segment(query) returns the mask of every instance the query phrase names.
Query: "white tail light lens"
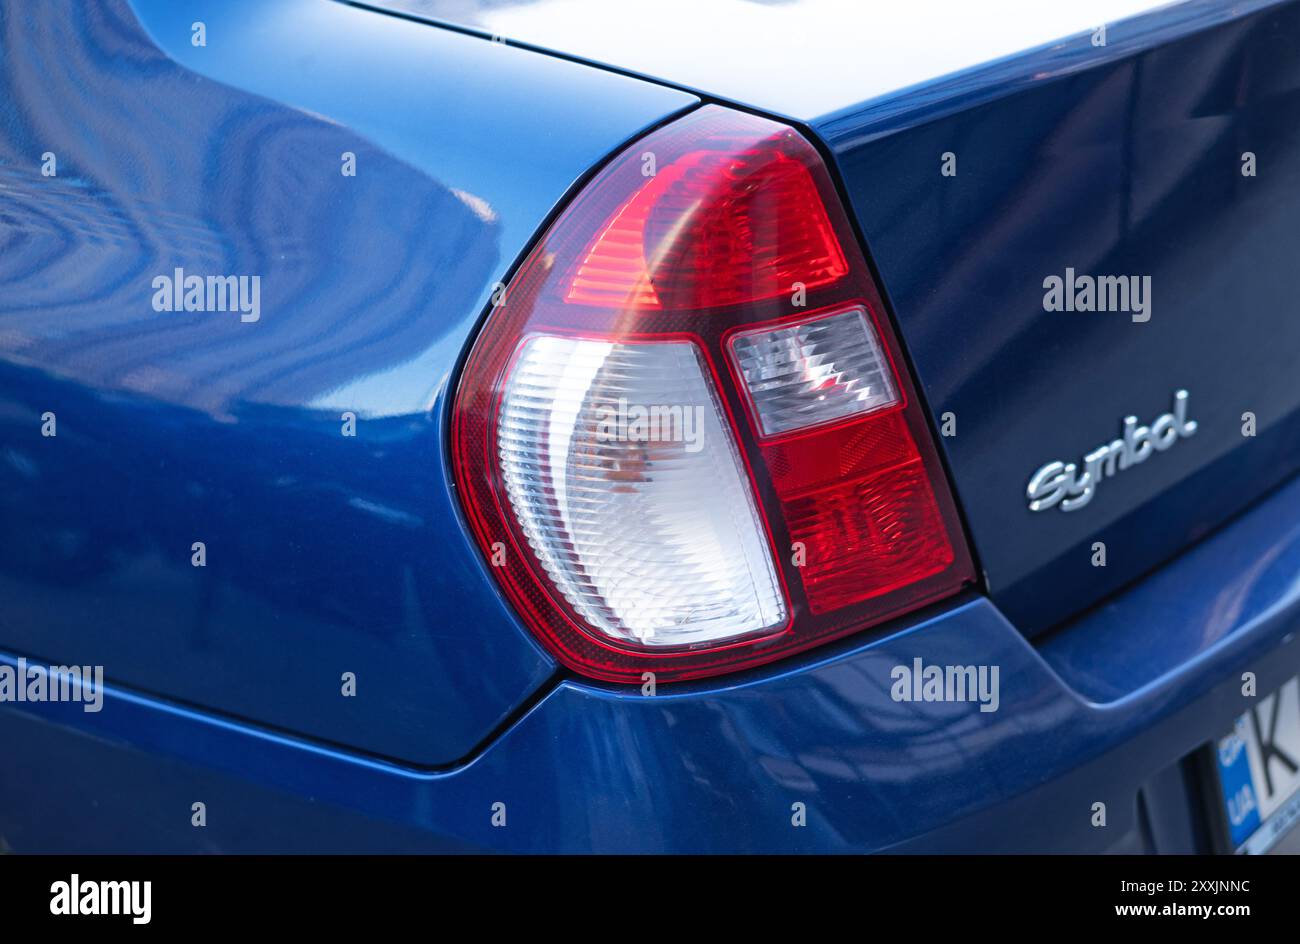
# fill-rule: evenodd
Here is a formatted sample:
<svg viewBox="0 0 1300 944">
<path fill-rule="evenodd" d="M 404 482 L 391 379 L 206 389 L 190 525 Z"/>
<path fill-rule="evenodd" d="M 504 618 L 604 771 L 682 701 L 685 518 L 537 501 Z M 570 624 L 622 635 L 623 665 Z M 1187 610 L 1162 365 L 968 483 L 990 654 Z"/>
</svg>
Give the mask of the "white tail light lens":
<svg viewBox="0 0 1300 944">
<path fill-rule="evenodd" d="M 737 640 L 778 629 L 786 622 L 786 606 L 738 450 L 705 373 L 697 346 L 689 342 L 620 343 L 555 336 L 535 336 L 524 342 L 507 380 L 498 419 L 497 444 L 505 490 L 519 525 L 555 587 L 589 625 L 615 641 L 659 649 Z"/>
<path fill-rule="evenodd" d="M 864 308 L 853 307 L 845 311 L 796 324 L 769 329 L 737 332 L 731 339 L 731 352 L 763 437 L 768 437 L 863 415 L 899 402 L 889 363 Z"/>
</svg>

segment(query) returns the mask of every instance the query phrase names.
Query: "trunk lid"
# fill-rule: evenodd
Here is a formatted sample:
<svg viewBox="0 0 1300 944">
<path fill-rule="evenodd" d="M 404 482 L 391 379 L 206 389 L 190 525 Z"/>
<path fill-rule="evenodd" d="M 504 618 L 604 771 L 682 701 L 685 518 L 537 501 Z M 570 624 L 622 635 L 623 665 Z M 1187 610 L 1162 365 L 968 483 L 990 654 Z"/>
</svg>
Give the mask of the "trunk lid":
<svg viewBox="0 0 1300 944">
<path fill-rule="evenodd" d="M 1293 276 L 1300 244 L 1300 9 L 1289 3 L 1192 32 L 1147 17 L 1144 41 L 1096 50 L 1087 36 L 814 123 L 834 154 L 933 413 L 950 469 L 992 596 L 1016 623 L 1031 633 L 1065 619 L 1177 553 L 1300 469 L 1300 327 Z M 1090 455 L 1096 484 L 1088 499 L 1031 511 L 1029 487 L 1049 497 L 1062 472 L 1048 463 L 1074 463 L 1082 477 Z M 1196 422 L 1194 435 L 1180 436 L 1161 425 L 1168 449 L 1144 449 L 1125 417 L 1144 427 L 1176 408 L 1175 391 L 1188 391 L 1181 418 Z M 1124 311 L 1121 284 L 1096 281 L 1105 276 L 1136 277 L 1144 298 Z M 1104 293 L 1107 311 L 1087 311 L 1087 281 Z"/>
</svg>

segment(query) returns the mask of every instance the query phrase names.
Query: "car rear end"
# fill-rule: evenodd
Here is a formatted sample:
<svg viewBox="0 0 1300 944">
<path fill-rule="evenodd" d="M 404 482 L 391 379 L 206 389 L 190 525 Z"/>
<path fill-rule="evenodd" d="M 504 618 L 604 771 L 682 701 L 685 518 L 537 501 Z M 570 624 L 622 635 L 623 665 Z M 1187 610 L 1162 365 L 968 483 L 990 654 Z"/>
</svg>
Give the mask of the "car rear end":
<svg viewBox="0 0 1300 944">
<path fill-rule="evenodd" d="M 74 235 L 135 219 L 117 241 L 72 240 L 83 260 L 156 272 L 258 270 L 268 288 L 261 325 L 192 317 L 160 328 L 131 291 L 78 294 L 29 235 L 24 265 L 10 264 L 6 360 L 5 661 L 103 664 L 103 710 L 39 700 L 0 706 L 0 725 L 34 762 L 3 777 L 0 832 L 14 848 L 682 852 L 1197 852 L 1286 849 L 1300 803 L 1300 484 L 1300 336 L 1289 272 L 1300 245 L 1300 3 L 1182 3 L 1084 29 L 1059 19 L 993 44 L 909 64 L 842 61 L 834 20 L 804 20 L 805 69 L 751 52 L 736 69 L 679 57 L 662 42 L 520 8 L 285 3 L 299 26 L 268 27 L 251 4 L 208 15 L 233 31 L 263 22 L 262 48 L 214 52 L 180 42 L 193 16 L 142 0 L 88 31 L 87 75 L 105 43 L 167 49 L 154 72 L 201 75 L 204 107 L 250 136 L 196 188 L 172 168 L 157 168 L 153 200 L 83 139 L 81 198 L 28 179 L 10 188 Z M 344 76 L 324 92 L 251 63 L 315 49 Z M 813 11 L 733 7 L 732 53 Z M 458 92 L 425 54 L 429 45 L 485 67 Z M 93 807 L 66 785 L 67 757 L 96 772 Z M 269 134 L 284 157 L 251 183 L 255 134 Z M 599 121 L 559 133 L 558 88 Z M 16 92 L 30 91 L 48 41 L 8 74 Z M 39 143 L 16 108 L 7 126 L 15 159 Z M 162 99 L 166 128 L 196 106 L 179 83 Z M 300 167 L 325 154 L 337 179 L 313 192 Z M 374 145 L 353 190 L 333 165 Z M 316 225 L 283 234 L 302 206 L 316 206 Z M 365 30 L 369 49 L 345 53 L 337 35 Z M 196 830 L 192 803 L 227 811 Z M 242 217 L 224 210 L 230 191 L 252 199 Z M 40 434 L 45 412 L 64 424 L 57 438 Z M 865 14 L 836 10 L 844 36 Z M 349 69 L 370 77 L 347 93 Z"/>
</svg>

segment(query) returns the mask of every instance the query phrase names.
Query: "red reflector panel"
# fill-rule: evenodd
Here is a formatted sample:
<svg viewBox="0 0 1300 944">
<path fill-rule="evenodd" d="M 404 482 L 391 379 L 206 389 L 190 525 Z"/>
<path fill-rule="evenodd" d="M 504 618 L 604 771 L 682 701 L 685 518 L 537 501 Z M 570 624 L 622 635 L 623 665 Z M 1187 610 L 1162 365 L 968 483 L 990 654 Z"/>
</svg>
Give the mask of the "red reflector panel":
<svg viewBox="0 0 1300 944">
<path fill-rule="evenodd" d="M 783 501 L 783 511 L 793 539 L 806 545 L 807 561 L 801 572 L 811 611 L 820 615 L 889 592 L 939 572 L 953 561 L 953 552 L 947 541 L 942 539 L 943 523 L 919 457 L 904 465 L 874 476 L 851 481 Z"/>
<path fill-rule="evenodd" d="M 939 572 L 953 562 L 953 548 L 942 537 L 943 523 L 919 458 L 913 462 L 877 476 L 838 486 L 830 491 L 784 503 L 794 537 L 807 541 L 813 552 L 803 574 L 812 612 L 821 614 L 896 590 Z"/>
</svg>

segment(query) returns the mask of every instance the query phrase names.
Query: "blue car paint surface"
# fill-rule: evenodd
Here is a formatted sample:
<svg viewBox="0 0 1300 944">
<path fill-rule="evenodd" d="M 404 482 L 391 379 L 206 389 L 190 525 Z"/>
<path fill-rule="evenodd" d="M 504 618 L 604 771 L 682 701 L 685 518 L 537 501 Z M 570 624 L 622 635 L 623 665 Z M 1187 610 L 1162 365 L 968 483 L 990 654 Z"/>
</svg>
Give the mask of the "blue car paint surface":
<svg viewBox="0 0 1300 944">
<path fill-rule="evenodd" d="M 957 417 L 958 435 L 940 438 L 994 600 L 1018 628 L 1032 634 L 1058 624 L 1167 560 L 1300 470 L 1300 325 L 1290 273 L 1300 249 L 1300 6 L 1290 4 L 1220 21 L 1235 5 L 1188 4 L 1190 35 L 1169 37 L 1154 23 L 1136 29 L 1127 55 L 1096 57 L 1087 36 L 1053 47 L 1031 64 L 998 64 L 901 97 L 892 107 L 824 117 L 813 124 L 833 151 L 933 410 Z M 1024 488 L 1034 469 L 1051 460 L 1081 463 L 1084 452 L 1118 437 L 1126 414 L 1147 423 L 1172 407 L 1172 393 L 1186 388 L 1197 434 L 1132 471 L 1103 481 L 1082 511 L 1029 513 Z M 1069 267 L 1082 273 L 1149 277 L 1147 321 L 1136 323 L 1127 313 L 1044 312 L 1044 279 Z M 959 154 L 959 173 L 935 187 L 939 154 Z M 1243 151 L 1268 164 L 1269 172 L 1243 176 Z M 1012 86 L 1016 93 L 989 100 L 980 82 Z M 1087 566 L 1098 541 L 1110 550 L 1106 567 Z M 1108 35 L 1122 49 L 1130 30 L 1120 23 Z M 1242 436 L 1246 415 L 1254 416 L 1255 436 Z"/>
<path fill-rule="evenodd" d="M 482 41 L 331 3 L 138 3 L 58 4 L 0 7 L 6 95 L 0 96 L 0 157 L 7 242 L 0 260 L 0 435 L 1 647 L 35 657 L 103 665 L 108 677 L 140 690 L 415 764 L 439 766 L 461 761 L 554 672 L 554 665 L 514 620 L 465 534 L 442 461 L 442 406 L 456 361 L 492 291 L 569 188 L 611 149 L 695 101 L 688 95 L 509 48 L 490 47 L 492 70 L 478 68 Z M 151 280 L 175 272 L 260 274 L 260 319 L 153 310 Z M 345 672 L 357 678 L 358 701 L 340 698 Z M 58 437 L 42 438 L 39 417 L 55 413 Z M 58 176 L 40 176 L 43 152 L 58 156 Z M 190 45 L 194 20 L 205 22 L 207 46 Z M 193 542 L 205 544 L 206 568 L 191 567 Z M 499 122 L 521 130 L 513 143 L 494 130 Z M 355 417 L 357 436 L 341 437 L 346 413 Z M 356 176 L 341 174 L 345 154 L 355 155 Z"/>
<path fill-rule="evenodd" d="M 656 697 L 559 675 L 507 608 L 463 531 L 445 464 L 446 402 L 459 358 L 491 293 L 571 187 L 625 142 L 696 103 L 695 94 L 339 3 L 175 3 L 138 1 L 0 15 L 0 149 L 6 194 L 0 304 L 0 657 L 104 664 L 111 683 L 101 712 L 70 704 L 0 705 L 0 743 L 21 745 L 25 764 L 0 770 L 0 847 L 17 850 L 390 851 L 1202 851 L 1213 846 L 1194 757 L 1241 713 L 1240 672 L 1269 691 L 1300 670 L 1300 484 L 1278 484 L 1295 466 L 1294 385 L 1274 391 L 1278 417 L 1253 453 L 1193 454 L 1197 479 L 1169 493 L 1173 509 L 1143 507 L 1178 476 L 1115 488 L 1114 546 L 1134 546 L 1128 586 L 1044 559 L 1036 595 L 968 593 L 871 632 L 746 674 L 666 688 Z M 1074 164 L 1040 148 L 996 158 L 998 107 L 1027 106 L 1026 141 L 1099 114 L 1102 126 L 1079 160 L 1136 169 L 1142 137 L 1108 123 L 1144 102 L 1133 69 L 1153 70 L 1188 19 L 1174 7 L 1150 49 L 1080 61 L 1077 47 L 1049 47 L 1004 65 L 803 120 L 836 162 L 933 410 L 954 401 L 975 425 L 1015 416 L 1032 390 L 996 391 L 988 379 L 1009 356 L 1025 384 L 1047 380 L 1020 364 L 1042 337 L 989 259 L 929 290 L 925 267 L 963 238 L 1025 270 L 1037 214 L 1079 213 Z M 201 266 L 264 274 L 263 325 L 159 315 L 147 306 L 153 274 Z M 999 710 L 893 699 L 891 669 L 921 662 L 999 667 Z M 1165 57 L 1265 55 L 1297 15 L 1295 3 L 1201 26 Z M 980 506 L 999 507 L 973 476 L 982 445 L 944 442 L 984 568 L 1013 567 L 1034 545 L 999 546 Z M 1203 147 L 1224 152 L 1247 125 L 1284 157 L 1296 154 L 1293 130 L 1254 117 L 1262 106 L 1295 109 L 1294 75 L 1258 103 L 1227 98 Z M 986 176 L 984 192 L 928 203 L 915 194 L 915 161 L 933 169 L 942 137 L 957 136 Z M 1162 174 L 1169 207 L 1152 215 L 1165 239 L 1182 227 L 1193 191 L 1218 215 L 1237 213 L 1230 190 L 1209 190 L 1196 164 Z M 1084 328 L 1050 363 L 1066 375 L 1102 364 L 1096 328 Z M 1077 251 L 1134 261 L 1127 232 L 1112 226 Z M 1286 212 L 1299 189 L 1281 167 L 1264 194 Z M 43 151 L 61 154 L 57 185 L 33 179 Z M 1228 68 L 1205 79 L 1204 102 L 1231 93 Z M 1251 304 L 1277 303 L 1270 283 L 1239 287 Z M 207 541 L 206 574 L 190 568 L 191 540 Z M 980 298 L 981 323 L 955 317 L 967 297 Z M 58 439 L 41 441 L 43 411 L 59 414 Z M 339 698 L 340 673 L 357 674 L 357 698 Z M 359 419 L 355 440 L 337 435 L 343 411 Z M 1056 533 L 1042 545 L 1076 550 L 1079 535 Z M 1197 369 L 1205 339 L 1174 352 Z M 195 798 L 208 805 L 208 827 L 189 824 Z M 1239 406 L 1205 402 L 1211 426 Z M 357 178 L 338 174 L 345 151 L 358 155 Z M 1100 405 L 1073 429 L 1116 419 Z M 207 47 L 190 46 L 194 20 L 207 23 Z M 986 330 L 1014 350 L 983 354 Z M 1144 534 L 1138 509 L 1170 523 Z M 1041 190 L 1015 191 L 1021 175 L 1042 176 Z M 1079 442 L 1043 442 L 1043 461 Z M 1105 829 L 1089 822 L 1095 802 L 1109 809 Z M 943 318 L 951 348 L 929 338 Z M 1157 408 L 1163 376 L 1142 393 Z M 1205 510 L 1190 530 L 1184 503 Z M 799 802 L 808 826 L 791 828 Z"/>
</svg>

